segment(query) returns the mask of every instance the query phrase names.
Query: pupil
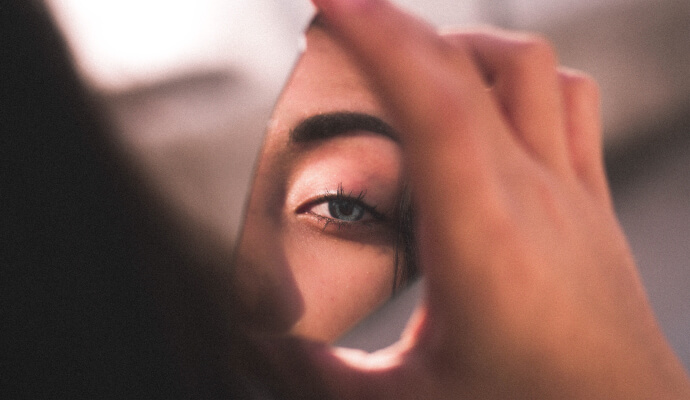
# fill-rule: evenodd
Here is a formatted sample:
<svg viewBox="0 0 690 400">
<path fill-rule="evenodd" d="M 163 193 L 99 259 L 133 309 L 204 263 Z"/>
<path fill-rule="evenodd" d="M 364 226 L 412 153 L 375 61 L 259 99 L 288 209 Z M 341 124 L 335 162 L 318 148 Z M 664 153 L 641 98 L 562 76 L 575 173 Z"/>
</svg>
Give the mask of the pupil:
<svg viewBox="0 0 690 400">
<path fill-rule="evenodd" d="M 342 220 L 351 221 L 355 221 L 361 219 L 364 213 L 363 209 L 359 206 L 352 202 L 348 201 L 339 201 L 335 200 L 329 202 L 329 211 L 332 217 Z"/>
<path fill-rule="evenodd" d="M 354 210 L 354 205 L 348 203 L 342 202 L 338 203 L 336 203 L 336 207 L 340 214 L 348 216 L 351 215 Z"/>
</svg>

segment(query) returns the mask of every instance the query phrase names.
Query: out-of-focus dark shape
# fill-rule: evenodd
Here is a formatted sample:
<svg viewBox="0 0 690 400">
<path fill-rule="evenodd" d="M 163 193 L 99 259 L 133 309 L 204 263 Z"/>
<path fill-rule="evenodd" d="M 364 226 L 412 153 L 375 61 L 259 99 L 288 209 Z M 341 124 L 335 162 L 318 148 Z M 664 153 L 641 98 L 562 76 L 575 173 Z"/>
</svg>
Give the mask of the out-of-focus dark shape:
<svg viewBox="0 0 690 400">
<path fill-rule="evenodd" d="M 257 390 L 249 373 L 267 370 L 233 324 L 231 294 L 213 256 L 203 258 L 189 247 L 194 231 L 176 212 L 177 203 L 169 201 L 160 187 L 152 183 L 156 173 L 147 171 L 130 144 L 143 137 L 128 142 L 119 120 L 101 94 L 90 92 L 75 71 L 67 46 L 41 1 L 9 0 L 0 5 L 0 173 L 0 314 L 2 338 L 0 349 L 0 398 L 247 398 Z M 238 161 L 228 154 L 229 163 Z M 251 159 L 245 169 L 251 172 Z M 257 123 L 263 129 L 266 120 Z"/>
<path fill-rule="evenodd" d="M 135 191 L 109 150 L 107 135 L 108 129 L 74 72 L 65 47 L 48 14 L 35 1 L 9 0 L 0 7 L 0 143 L 3 155 L 1 159 L 0 266 L 2 328 L 0 397 L 9 398 L 68 398 L 74 396 L 92 398 L 174 398 L 184 392 L 173 355 L 169 353 L 160 318 L 154 310 L 152 298 L 142 290 L 142 269 L 146 261 L 139 256 L 138 231 L 148 218 L 131 202 Z"/>
<path fill-rule="evenodd" d="M 165 203 L 168 211 L 182 228 L 185 244 L 195 255 L 217 265 L 226 264 L 232 251 L 256 157 L 273 106 L 299 52 L 299 38 L 311 15 L 312 7 L 308 1 L 284 2 L 245 0 L 189 0 L 170 2 L 155 0 L 106 0 L 95 2 L 80 0 L 47 0 L 72 51 L 78 71 L 89 87 L 95 92 L 116 128 L 118 143 L 140 175 Z"/>
</svg>

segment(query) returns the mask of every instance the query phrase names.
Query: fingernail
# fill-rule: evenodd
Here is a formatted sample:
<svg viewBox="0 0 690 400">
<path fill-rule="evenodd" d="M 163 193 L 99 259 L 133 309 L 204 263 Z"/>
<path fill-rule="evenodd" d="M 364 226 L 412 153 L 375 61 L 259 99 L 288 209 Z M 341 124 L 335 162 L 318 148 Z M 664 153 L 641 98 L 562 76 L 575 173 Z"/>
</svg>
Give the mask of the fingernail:
<svg viewBox="0 0 690 400">
<path fill-rule="evenodd" d="M 346 14 L 358 11 L 373 1 L 371 0 L 313 0 L 313 2 L 320 10 L 329 14 L 333 13 L 342 14 Z"/>
</svg>

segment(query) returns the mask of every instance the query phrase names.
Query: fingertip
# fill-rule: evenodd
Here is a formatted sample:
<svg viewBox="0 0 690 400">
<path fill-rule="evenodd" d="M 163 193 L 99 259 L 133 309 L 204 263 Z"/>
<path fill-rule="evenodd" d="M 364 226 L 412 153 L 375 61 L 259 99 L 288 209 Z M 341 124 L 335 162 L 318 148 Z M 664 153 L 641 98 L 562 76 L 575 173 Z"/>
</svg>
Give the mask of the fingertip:
<svg viewBox="0 0 690 400">
<path fill-rule="evenodd" d="M 588 74 L 579 70 L 566 67 L 559 67 L 559 77 L 566 90 L 573 90 L 578 92 L 578 97 L 588 98 L 592 103 L 592 104 L 598 106 L 600 101 L 600 89 L 598 84 L 594 78 Z"/>
<path fill-rule="evenodd" d="M 329 19 L 337 19 L 347 15 L 362 12 L 367 7 L 379 1 L 380 0 L 312 0 L 313 4 Z"/>
<path fill-rule="evenodd" d="M 583 72 L 566 68 L 560 68 L 559 73 L 566 110 L 567 121 L 569 154 L 572 165 L 581 181 L 595 194 L 608 204 L 611 201 L 603 161 L 603 144 L 600 109 L 600 95 L 599 86 L 593 78 Z"/>
</svg>

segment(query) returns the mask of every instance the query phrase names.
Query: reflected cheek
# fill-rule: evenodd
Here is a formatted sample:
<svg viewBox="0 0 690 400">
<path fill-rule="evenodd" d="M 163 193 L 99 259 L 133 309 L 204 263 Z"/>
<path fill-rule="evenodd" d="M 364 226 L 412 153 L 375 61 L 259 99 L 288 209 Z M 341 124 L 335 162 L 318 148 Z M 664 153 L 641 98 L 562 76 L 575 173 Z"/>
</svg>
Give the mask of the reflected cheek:
<svg viewBox="0 0 690 400">
<path fill-rule="evenodd" d="M 392 293 L 395 259 L 393 246 L 389 245 L 351 242 L 312 234 L 313 230 L 297 229 L 300 231 L 290 235 L 286 248 L 288 261 L 298 288 L 303 298 L 304 312 L 292 332 L 315 339 L 332 341 L 390 297 Z"/>
</svg>

